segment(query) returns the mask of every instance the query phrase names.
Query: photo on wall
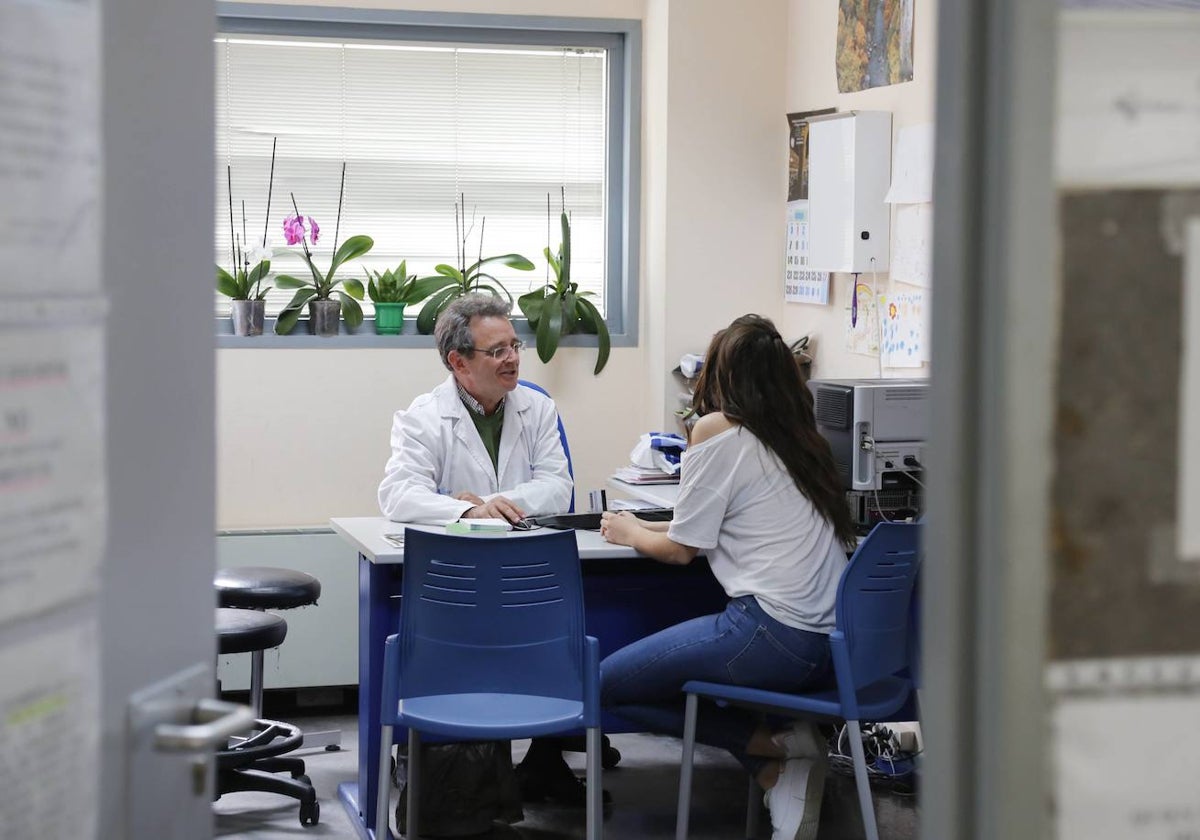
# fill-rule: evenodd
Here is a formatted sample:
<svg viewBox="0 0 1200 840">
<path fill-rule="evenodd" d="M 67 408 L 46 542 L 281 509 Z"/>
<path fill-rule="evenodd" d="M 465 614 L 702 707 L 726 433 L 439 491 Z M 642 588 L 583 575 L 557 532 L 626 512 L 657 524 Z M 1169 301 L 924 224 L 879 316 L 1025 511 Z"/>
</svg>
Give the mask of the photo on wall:
<svg viewBox="0 0 1200 840">
<path fill-rule="evenodd" d="M 836 71 L 839 93 L 849 93 L 913 80 L 913 0 L 839 0 L 836 58 Z"/>
</svg>

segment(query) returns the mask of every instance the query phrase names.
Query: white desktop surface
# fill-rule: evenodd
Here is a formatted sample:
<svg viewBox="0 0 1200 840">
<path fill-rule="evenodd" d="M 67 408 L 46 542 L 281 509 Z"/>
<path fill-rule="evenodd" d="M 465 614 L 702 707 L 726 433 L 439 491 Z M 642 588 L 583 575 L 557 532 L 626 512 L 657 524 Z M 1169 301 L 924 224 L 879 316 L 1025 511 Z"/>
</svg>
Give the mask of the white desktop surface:
<svg viewBox="0 0 1200 840">
<path fill-rule="evenodd" d="M 342 517 L 329 519 L 331 527 L 357 550 L 359 554 L 376 564 L 397 564 L 403 562 L 404 550 L 393 545 L 384 538 L 385 534 L 403 533 L 406 526 L 432 532 L 445 532 L 444 526 L 430 525 L 409 525 L 392 521 L 382 516 L 372 517 Z M 609 543 L 595 531 L 576 530 L 576 535 L 580 558 L 584 560 L 595 559 L 614 559 L 635 558 L 639 556 L 632 548 Z M 517 539 L 548 532 L 549 528 L 529 531 L 512 531 L 497 535 L 477 536 L 473 538 L 484 540 L 505 539 Z"/>
<path fill-rule="evenodd" d="M 679 484 L 631 484 L 611 476 L 607 483 L 610 488 L 619 491 L 637 499 L 641 499 L 658 505 L 664 508 L 673 508 L 679 495 Z"/>
</svg>

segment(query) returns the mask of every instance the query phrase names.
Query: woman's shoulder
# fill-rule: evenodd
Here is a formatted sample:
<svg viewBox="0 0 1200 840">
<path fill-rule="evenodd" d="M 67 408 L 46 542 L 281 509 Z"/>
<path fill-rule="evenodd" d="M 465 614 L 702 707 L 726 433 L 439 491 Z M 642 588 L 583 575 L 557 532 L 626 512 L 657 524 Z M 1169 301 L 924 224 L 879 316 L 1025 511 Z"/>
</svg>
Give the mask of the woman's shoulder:
<svg viewBox="0 0 1200 840">
<path fill-rule="evenodd" d="M 712 412 L 701 417 L 692 428 L 690 437 L 689 446 L 694 446 L 713 438 L 726 431 L 739 426 L 720 412 Z"/>
</svg>

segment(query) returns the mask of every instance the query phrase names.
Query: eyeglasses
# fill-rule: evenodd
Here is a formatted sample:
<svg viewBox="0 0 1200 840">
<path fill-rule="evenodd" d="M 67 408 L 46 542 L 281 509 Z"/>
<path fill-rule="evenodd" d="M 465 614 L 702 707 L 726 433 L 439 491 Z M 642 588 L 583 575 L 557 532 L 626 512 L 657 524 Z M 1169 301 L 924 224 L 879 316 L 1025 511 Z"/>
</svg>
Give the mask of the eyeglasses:
<svg viewBox="0 0 1200 840">
<path fill-rule="evenodd" d="M 471 348 L 472 352 L 477 352 L 488 356 L 494 360 L 499 361 L 506 359 L 510 354 L 517 355 L 526 346 L 524 341 L 516 340 L 509 344 L 486 350 L 475 348 Z"/>
</svg>

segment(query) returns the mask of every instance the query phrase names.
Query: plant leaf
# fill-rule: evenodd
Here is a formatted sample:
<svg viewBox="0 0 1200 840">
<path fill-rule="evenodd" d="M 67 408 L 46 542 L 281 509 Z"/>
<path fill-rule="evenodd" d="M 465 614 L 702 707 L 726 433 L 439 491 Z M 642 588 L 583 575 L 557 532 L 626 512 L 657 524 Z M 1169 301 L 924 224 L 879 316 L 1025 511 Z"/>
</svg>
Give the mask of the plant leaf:
<svg viewBox="0 0 1200 840">
<path fill-rule="evenodd" d="M 374 280 L 369 278 L 367 289 L 370 299 L 374 302 L 379 302 L 379 297 Z"/>
<path fill-rule="evenodd" d="M 561 282 L 561 266 L 557 259 L 548 246 L 542 250 L 550 267 L 553 271 L 555 276 L 555 287 Z"/>
<path fill-rule="evenodd" d="M 525 257 L 519 254 L 511 253 L 481 259 L 469 267 L 466 273 L 468 277 L 474 275 L 483 265 L 498 262 L 515 269 L 528 271 L 534 269 L 534 264 Z"/>
<path fill-rule="evenodd" d="M 349 238 L 338 248 L 332 259 L 329 272 L 326 276 L 326 282 L 331 281 L 337 268 L 342 264 L 365 254 L 370 251 L 374 244 L 374 240 L 370 237 L 365 235 L 357 235 Z"/>
<path fill-rule="evenodd" d="M 504 297 L 511 306 L 513 300 L 512 296 L 502 284 L 494 278 L 487 275 L 480 275 L 480 277 L 486 277 L 494 282 L 496 285 L 484 283 L 477 283 L 472 291 L 481 293 L 486 291 L 497 297 Z"/>
<path fill-rule="evenodd" d="M 251 269 L 248 275 L 248 284 L 253 285 L 268 274 L 270 269 L 270 260 L 263 260 Z"/>
<path fill-rule="evenodd" d="M 538 355 L 543 363 L 548 363 L 555 354 L 562 334 L 563 316 L 561 301 L 556 298 L 551 298 L 543 308 L 541 317 L 536 331 L 536 342 Z"/>
<path fill-rule="evenodd" d="M 296 292 L 292 299 L 282 311 L 276 321 L 275 328 L 275 334 L 288 335 L 294 328 L 304 305 L 316 295 L 316 290 L 308 286 Z"/>
<path fill-rule="evenodd" d="M 596 365 L 594 369 L 594 375 L 598 375 L 604 368 L 609 358 L 611 347 L 611 338 L 606 323 L 598 311 L 591 302 L 580 296 L 577 300 L 577 306 L 580 311 L 580 320 L 588 324 L 598 337 L 598 353 Z"/>
<path fill-rule="evenodd" d="M 355 278 L 348 278 L 341 281 L 346 293 L 357 300 L 362 300 L 364 297 L 364 291 L 362 283 Z"/>
<path fill-rule="evenodd" d="M 428 300 L 418 315 L 417 327 L 420 334 L 430 334 L 433 330 L 438 316 L 442 310 L 452 299 L 461 296 L 462 291 L 456 283 L 436 293 Z"/>
<path fill-rule="evenodd" d="M 439 264 L 434 267 L 436 273 L 455 279 L 460 284 L 464 284 L 464 275 L 458 268 L 445 264 Z"/>
<path fill-rule="evenodd" d="M 217 268 L 216 285 L 218 292 L 233 299 L 239 299 L 240 291 L 239 285 L 232 275 L 218 266 Z"/>
<path fill-rule="evenodd" d="M 532 328 L 536 330 L 546 299 L 546 287 L 542 287 L 519 297 L 518 302 L 519 307 L 528 320 Z"/>
<path fill-rule="evenodd" d="M 360 305 L 353 297 L 346 293 L 339 290 L 337 294 L 341 301 L 341 311 L 342 317 L 349 329 L 356 329 L 363 323 L 363 313 Z M 361 284 L 358 284 L 359 289 L 361 290 Z"/>
<path fill-rule="evenodd" d="M 562 307 L 564 314 L 564 323 L 562 331 L 564 335 L 570 335 L 577 331 L 580 320 L 577 309 L 577 296 L 572 292 L 567 292 L 562 299 Z"/>
<path fill-rule="evenodd" d="M 414 280 L 406 286 L 406 290 L 402 300 L 398 301 L 411 305 L 420 302 L 433 293 L 451 285 L 455 285 L 457 281 L 453 278 L 441 276 L 431 276 Z"/>
<path fill-rule="evenodd" d="M 275 284 L 277 288 L 288 289 L 313 288 L 313 284 L 306 279 L 295 278 L 289 275 L 277 275 L 275 279 Z"/>
</svg>

